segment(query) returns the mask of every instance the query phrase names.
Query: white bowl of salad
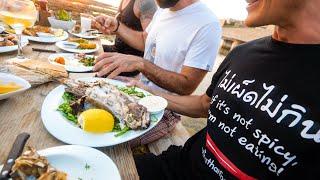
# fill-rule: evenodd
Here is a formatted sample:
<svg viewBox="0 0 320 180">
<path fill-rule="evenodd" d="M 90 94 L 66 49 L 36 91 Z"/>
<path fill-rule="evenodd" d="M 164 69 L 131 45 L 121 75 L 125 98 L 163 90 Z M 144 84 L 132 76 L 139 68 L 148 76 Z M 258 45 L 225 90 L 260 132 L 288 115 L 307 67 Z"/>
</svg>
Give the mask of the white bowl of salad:
<svg viewBox="0 0 320 180">
<path fill-rule="evenodd" d="M 61 29 L 66 30 L 64 31 L 72 30 L 76 24 L 76 21 L 72 20 L 71 14 L 68 12 L 64 10 L 58 10 L 55 14 L 55 16 L 48 17 L 48 20 L 52 28 Z"/>
</svg>

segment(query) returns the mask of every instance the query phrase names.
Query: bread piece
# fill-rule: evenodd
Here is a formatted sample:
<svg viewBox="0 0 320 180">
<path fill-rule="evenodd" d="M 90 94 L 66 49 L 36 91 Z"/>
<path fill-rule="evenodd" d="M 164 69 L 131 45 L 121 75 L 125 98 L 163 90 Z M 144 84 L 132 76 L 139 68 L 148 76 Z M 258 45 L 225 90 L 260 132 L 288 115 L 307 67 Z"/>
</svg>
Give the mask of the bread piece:
<svg viewBox="0 0 320 180">
<path fill-rule="evenodd" d="M 27 60 L 29 61 L 19 62 L 14 62 L 14 64 L 40 73 L 47 74 L 53 77 L 54 78 L 59 78 L 63 77 L 64 78 L 68 77 L 68 74 L 64 67 L 56 65 L 50 64 L 50 63 L 46 61 L 34 60 Z"/>
<path fill-rule="evenodd" d="M 0 67 L 0 72 L 13 74 L 22 78 L 26 80 L 33 86 L 44 84 L 53 80 L 53 79 L 50 75 L 46 74 L 42 74 L 40 73 L 34 72 L 31 70 L 30 70 L 10 64 L 7 64 Z"/>
</svg>

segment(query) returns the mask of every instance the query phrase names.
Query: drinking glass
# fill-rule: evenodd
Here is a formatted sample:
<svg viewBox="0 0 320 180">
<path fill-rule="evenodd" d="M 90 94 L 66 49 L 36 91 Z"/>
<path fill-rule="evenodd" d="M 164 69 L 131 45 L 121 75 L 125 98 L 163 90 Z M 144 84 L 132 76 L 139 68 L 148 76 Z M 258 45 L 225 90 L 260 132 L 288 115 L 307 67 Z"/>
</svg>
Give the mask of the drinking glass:
<svg viewBox="0 0 320 180">
<path fill-rule="evenodd" d="M 38 14 L 35 6 L 32 0 L 0 0 L 0 20 L 2 21 L 14 29 L 18 38 L 18 53 L 17 58 L 21 59 L 25 59 L 25 58 L 22 51 L 21 36 L 24 29 L 27 28 L 34 26 L 35 23 L 37 19 Z"/>
</svg>

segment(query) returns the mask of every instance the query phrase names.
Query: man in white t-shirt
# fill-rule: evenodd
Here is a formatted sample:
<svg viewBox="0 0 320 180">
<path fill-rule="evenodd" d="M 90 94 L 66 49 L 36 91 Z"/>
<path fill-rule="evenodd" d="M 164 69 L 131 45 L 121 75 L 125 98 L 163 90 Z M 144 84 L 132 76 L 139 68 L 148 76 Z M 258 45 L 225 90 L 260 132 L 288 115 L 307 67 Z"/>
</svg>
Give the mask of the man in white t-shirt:
<svg viewBox="0 0 320 180">
<path fill-rule="evenodd" d="M 160 90 L 182 95 L 187 95 L 192 93 L 197 87 L 203 79 L 207 72 L 211 71 L 219 48 L 221 35 L 221 28 L 218 19 L 206 5 L 197 0 L 156 0 L 160 8 L 154 16 L 145 33 L 141 33 L 128 29 L 115 19 L 100 16 L 95 20 L 94 25 L 104 33 L 117 32 L 131 46 L 140 50 L 144 49 L 145 53 L 144 58 L 128 55 L 116 53 L 104 53 L 98 57 L 94 69 L 99 77 L 107 75 L 108 78 L 114 78 L 122 72 L 131 72 L 137 70 L 142 73 L 141 81 L 149 88 L 156 90 Z M 177 120 L 176 116 L 171 113 L 167 112 L 165 118 L 161 121 L 159 126 L 149 133 L 151 137 L 147 135 L 145 139 L 140 139 L 140 143 L 144 144 L 156 139 L 165 134 L 171 129 Z M 166 132 L 162 132 L 165 128 Z"/>
</svg>

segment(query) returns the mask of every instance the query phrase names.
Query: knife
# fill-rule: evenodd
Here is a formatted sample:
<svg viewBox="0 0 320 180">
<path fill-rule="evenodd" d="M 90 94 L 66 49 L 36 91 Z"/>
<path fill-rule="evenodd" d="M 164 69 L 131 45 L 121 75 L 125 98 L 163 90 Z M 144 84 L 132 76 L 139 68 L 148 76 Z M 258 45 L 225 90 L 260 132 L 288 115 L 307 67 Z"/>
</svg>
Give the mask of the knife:
<svg viewBox="0 0 320 180">
<path fill-rule="evenodd" d="M 41 52 L 52 53 L 57 53 L 57 52 L 53 50 L 49 50 L 36 48 L 32 48 L 33 51 Z"/>
<path fill-rule="evenodd" d="M 18 135 L 11 149 L 7 159 L 5 162 L 4 166 L 0 174 L 0 180 L 8 180 L 10 177 L 11 170 L 14 164 L 16 159 L 21 155 L 25 145 L 30 136 L 30 134 L 26 133 L 22 133 Z"/>
</svg>

